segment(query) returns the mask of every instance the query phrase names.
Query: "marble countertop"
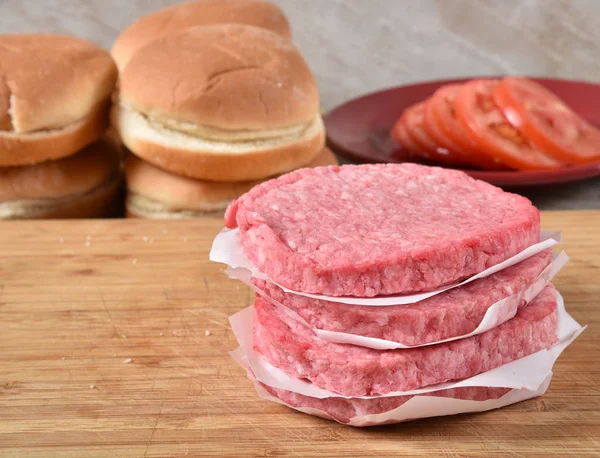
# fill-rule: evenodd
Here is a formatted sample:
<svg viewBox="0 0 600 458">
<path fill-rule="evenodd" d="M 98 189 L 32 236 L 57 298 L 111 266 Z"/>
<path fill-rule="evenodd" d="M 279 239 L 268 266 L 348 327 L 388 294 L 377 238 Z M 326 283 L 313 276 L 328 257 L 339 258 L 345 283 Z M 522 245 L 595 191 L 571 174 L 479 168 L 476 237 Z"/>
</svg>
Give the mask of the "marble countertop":
<svg viewBox="0 0 600 458">
<path fill-rule="evenodd" d="M 425 80 L 480 75 L 521 74 L 578 79 L 600 82 L 600 1 L 595 0 L 334 0 L 273 0 L 283 8 L 289 17 L 294 31 L 294 41 L 303 52 L 318 80 L 324 109 L 328 110 L 350 98 L 379 89 Z M 173 0 L 35 0 L 0 0 L 0 33 L 35 32 L 65 33 L 81 36 L 109 48 L 119 31 L 138 16 L 177 2 Z M 530 196 L 541 209 L 600 208 L 600 178 L 578 183 L 518 191 Z"/>
</svg>

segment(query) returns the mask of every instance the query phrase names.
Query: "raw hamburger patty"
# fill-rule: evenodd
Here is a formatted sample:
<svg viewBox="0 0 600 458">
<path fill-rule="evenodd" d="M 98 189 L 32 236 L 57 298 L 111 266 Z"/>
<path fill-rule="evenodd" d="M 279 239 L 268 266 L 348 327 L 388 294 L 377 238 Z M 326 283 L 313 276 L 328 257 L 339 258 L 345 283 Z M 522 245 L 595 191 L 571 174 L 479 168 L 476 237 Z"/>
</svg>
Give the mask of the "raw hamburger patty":
<svg viewBox="0 0 600 458">
<path fill-rule="evenodd" d="M 323 399 L 313 398 L 296 393 L 271 387 L 261 384 L 269 393 L 293 407 L 308 407 L 322 410 L 338 421 L 344 423 L 357 416 L 362 416 L 372 414 L 378 414 L 389 411 L 401 406 L 414 396 L 402 396 L 365 399 L 327 398 Z M 483 401 L 500 398 L 511 390 L 510 388 L 472 387 L 463 387 L 444 390 L 420 395 L 451 398 L 478 401 Z"/>
<path fill-rule="evenodd" d="M 554 287 L 550 284 L 526 307 L 521 310 L 513 319 L 485 333 L 468 338 L 431 346 L 409 349 L 379 351 L 357 346 L 333 343 L 318 339 L 310 329 L 289 317 L 283 310 L 263 298 L 258 298 L 255 304 L 254 329 L 254 348 L 269 362 L 291 376 L 308 379 L 316 385 L 344 396 L 382 395 L 397 391 L 407 391 L 452 380 L 467 378 L 503 365 L 549 347 L 557 341 L 557 329 L 556 296 Z"/>
<path fill-rule="evenodd" d="M 252 280 L 267 295 L 300 315 L 307 323 L 318 329 L 341 332 L 390 340 L 413 346 L 442 340 L 470 333 L 480 324 L 488 308 L 496 302 L 509 296 L 521 292 L 533 284 L 537 277 L 552 262 L 552 250 L 548 250 L 488 277 L 477 280 L 466 285 L 440 294 L 414 304 L 382 307 L 359 306 L 319 300 L 285 292 L 274 284 L 261 280 Z M 523 300 L 517 307 L 521 308 L 526 304 Z"/>
<path fill-rule="evenodd" d="M 230 205 L 225 217 L 225 225 L 230 228 L 239 227 L 242 249 L 249 259 L 274 281 L 293 290 L 331 295 L 369 297 L 383 294 L 406 293 L 431 290 L 466 278 L 502 261 L 539 241 L 539 212 L 528 200 L 472 178 L 461 172 L 410 164 L 377 164 L 355 166 L 351 165 L 299 170 L 257 186 Z"/>
</svg>

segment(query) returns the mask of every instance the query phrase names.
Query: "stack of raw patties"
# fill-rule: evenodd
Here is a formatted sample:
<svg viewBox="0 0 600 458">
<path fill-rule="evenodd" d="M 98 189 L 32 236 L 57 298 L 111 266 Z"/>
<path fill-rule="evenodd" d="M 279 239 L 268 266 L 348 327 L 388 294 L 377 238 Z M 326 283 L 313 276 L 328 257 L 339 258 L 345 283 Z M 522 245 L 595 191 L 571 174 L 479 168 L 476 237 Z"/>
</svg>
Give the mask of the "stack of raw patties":
<svg viewBox="0 0 600 458">
<path fill-rule="evenodd" d="M 192 218 L 215 212 L 223 213 L 229 202 L 264 180 L 298 168 L 337 164 L 335 157 L 324 146 L 325 137 L 316 82 L 306 62 L 290 40 L 290 27 L 284 14 L 277 6 L 263 0 L 197 0 L 173 6 L 141 18 L 126 29 L 116 41 L 112 51 L 120 70 L 119 89 L 115 95 L 112 119 L 114 129 L 131 154 L 126 162 L 127 197 L 126 212 L 129 217 L 158 218 Z"/>
<path fill-rule="evenodd" d="M 118 155 L 115 149 L 101 138 L 107 129 L 110 98 L 117 76 L 116 67 L 108 53 L 93 43 L 75 37 L 41 34 L 0 35 L 0 219 L 65 218 L 104 217 L 116 213 L 122 180 Z"/>
<path fill-rule="evenodd" d="M 241 348 L 231 354 L 248 372 L 261 396 L 299 410 L 357 426 L 397 422 L 416 418 L 488 410 L 538 396 L 548 388 L 555 359 L 582 329 L 564 310 L 562 299 L 550 281 L 566 261 L 565 253 L 555 256 L 550 248 L 558 242 L 556 234 L 540 234 L 539 212 L 528 200 L 469 177 L 462 172 L 405 164 L 307 168 L 259 185 L 230 205 L 225 218 L 226 229 L 216 238 L 210 258 L 229 265 L 229 275 L 247 282 L 259 292 L 255 305 L 230 319 Z"/>
</svg>

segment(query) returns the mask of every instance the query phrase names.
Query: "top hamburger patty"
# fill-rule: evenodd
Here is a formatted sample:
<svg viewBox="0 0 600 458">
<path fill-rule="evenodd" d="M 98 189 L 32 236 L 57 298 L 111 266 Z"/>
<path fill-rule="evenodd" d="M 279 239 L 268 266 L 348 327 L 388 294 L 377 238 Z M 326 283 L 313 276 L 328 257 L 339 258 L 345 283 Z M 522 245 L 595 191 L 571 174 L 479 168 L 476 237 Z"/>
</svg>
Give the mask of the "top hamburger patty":
<svg viewBox="0 0 600 458">
<path fill-rule="evenodd" d="M 243 251 L 261 270 L 277 283 L 294 290 L 338 296 L 370 297 L 385 294 L 401 294 L 432 290 L 461 280 L 505 260 L 539 241 L 539 213 L 529 200 L 474 179 L 461 172 L 410 164 L 376 164 L 336 166 L 299 170 L 257 186 L 230 205 L 225 217 L 226 227 L 240 229 L 240 239 Z"/>
</svg>

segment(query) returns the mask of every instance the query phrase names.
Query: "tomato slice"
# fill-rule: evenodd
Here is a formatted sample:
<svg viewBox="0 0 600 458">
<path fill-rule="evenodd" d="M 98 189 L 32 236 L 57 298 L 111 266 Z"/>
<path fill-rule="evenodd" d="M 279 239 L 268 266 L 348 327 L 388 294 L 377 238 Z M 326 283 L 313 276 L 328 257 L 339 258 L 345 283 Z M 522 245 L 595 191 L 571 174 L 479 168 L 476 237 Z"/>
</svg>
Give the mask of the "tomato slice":
<svg viewBox="0 0 600 458">
<path fill-rule="evenodd" d="M 401 119 L 403 118 L 407 131 L 409 137 L 419 149 L 415 152 L 420 156 L 429 160 L 439 162 L 448 165 L 455 166 L 460 164 L 452 153 L 447 149 L 439 147 L 435 142 L 428 134 L 425 130 L 424 125 L 424 103 L 418 103 L 406 109 Z"/>
<path fill-rule="evenodd" d="M 438 148 L 442 148 L 448 151 L 448 157 L 453 159 L 456 164 L 467 164 L 461 149 L 454 141 L 443 132 L 437 118 L 434 116 L 432 108 L 432 100 L 430 99 L 424 102 L 423 127 L 427 135 L 435 144 Z"/>
<path fill-rule="evenodd" d="M 400 146 L 402 150 L 407 152 L 411 155 L 415 155 L 415 154 L 419 149 L 409 136 L 404 122 L 405 118 L 401 117 L 396 123 L 393 128 L 391 132 L 392 137 Z"/>
<path fill-rule="evenodd" d="M 460 153 L 464 161 L 472 166 L 486 170 L 502 170 L 507 168 L 496 159 L 488 155 L 478 147 L 478 146 L 469 136 L 457 117 L 454 107 L 454 101 L 463 84 L 451 84 L 442 87 L 436 91 L 427 104 L 431 107 L 431 115 L 436 121 L 444 135 L 452 142 L 454 146 Z M 426 122 L 429 114 L 426 109 Z"/>
<path fill-rule="evenodd" d="M 600 131 L 587 122 L 572 110 L 558 97 L 547 89 L 531 80 L 524 78 L 510 77 L 503 80 L 496 88 L 494 92 L 494 99 L 496 103 L 503 111 L 508 120 L 517 127 L 540 149 L 560 160 L 569 163 L 584 163 L 600 159 Z"/>
<path fill-rule="evenodd" d="M 520 170 L 546 169 L 559 168 L 563 163 L 546 154 L 533 145 L 523 133 L 508 122 L 501 111 L 494 102 L 493 93 L 498 84 L 498 80 L 474 80 L 465 84 L 459 91 L 455 100 L 455 108 L 458 119 L 469 136 L 478 146 L 483 151 L 510 167 Z"/>
</svg>

